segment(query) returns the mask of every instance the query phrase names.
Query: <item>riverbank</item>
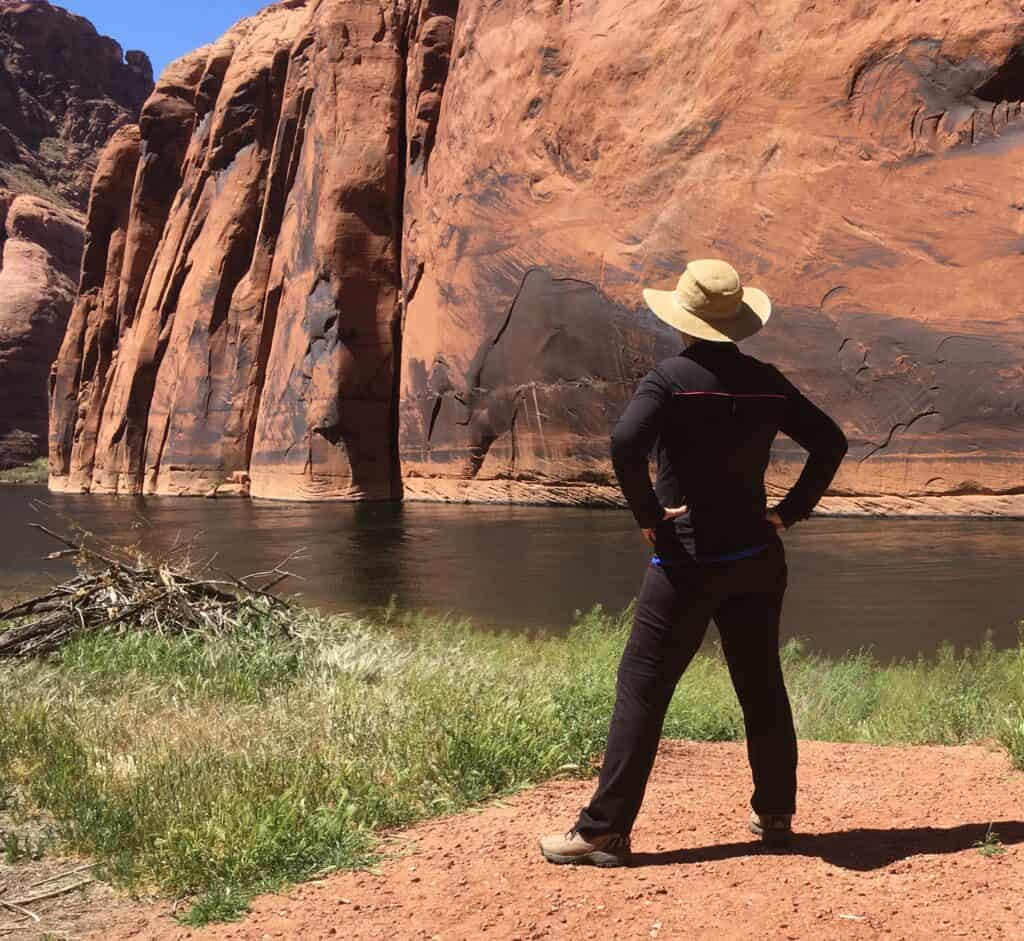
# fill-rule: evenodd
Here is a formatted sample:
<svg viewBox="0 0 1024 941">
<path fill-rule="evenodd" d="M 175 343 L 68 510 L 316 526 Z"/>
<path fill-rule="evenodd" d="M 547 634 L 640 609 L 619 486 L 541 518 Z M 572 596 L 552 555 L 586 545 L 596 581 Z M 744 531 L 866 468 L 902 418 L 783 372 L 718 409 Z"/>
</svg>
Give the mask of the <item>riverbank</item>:
<svg viewBox="0 0 1024 941">
<path fill-rule="evenodd" d="M 433 504 L 594 509 L 618 509 L 627 507 L 621 489 L 614 485 L 576 482 L 563 484 L 509 479 L 459 480 L 411 476 L 403 479 L 403 503 L 408 504 Z M 1024 519 L 1024 492 L 992 493 L 993 492 L 926 494 L 846 493 L 825 496 L 814 513 L 822 517 L 889 519 Z M 245 475 L 234 475 L 226 480 L 204 480 L 181 488 L 170 488 L 152 496 L 186 498 L 250 499 L 248 479 Z M 312 504 L 351 503 L 351 498 L 324 498 L 314 489 L 308 496 L 258 496 L 255 502 Z M 70 485 L 64 476 L 48 477 L 45 462 L 42 474 L 30 482 L 47 484 L 52 493 L 74 496 L 86 495 L 86 491 Z M 779 502 L 786 493 L 786 488 L 770 483 L 768 487 L 769 503 Z M 115 495 L 95 488 L 92 495 L 102 497 Z M 139 495 L 122 493 L 122 498 Z"/>
<path fill-rule="evenodd" d="M 49 462 L 47 458 L 39 458 L 31 464 L 0 470 L 0 485 L 24 485 L 43 486 L 47 485 L 49 477 Z"/>
<path fill-rule="evenodd" d="M 376 858 L 380 833 L 461 810 L 557 776 L 590 776 L 603 743 L 627 618 L 596 612 L 581 618 L 566 638 L 533 638 L 483 634 L 464 624 L 392 614 L 365 621 L 293 610 L 255 617 L 243 634 L 211 639 L 132 635 L 78 639 L 53 661 L 0 665 L 0 788 L 12 820 L 31 821 L 38 812 L 50 815 L 56 844 L 99 861 L 102 878 L 127 887 L 153 887 L 173 898 L 190 898 L 184 918 L 194 924 L 237 916 L 257 894 L 331 870 L 364 866 Z M 1012 650 L 983 649 L 882 666 L 864 654 L 826 660 L 790 644 L 784 656 L 801 738 L 837 742 L 957 745 L 982 741 L 998 743 L 1024 768 L 1024 645 Z M 714 654 L 699 657 L 683 681 L 666 722 L 665 737 L 708 742 L 739 740 L 743 727 L 724 665 Z"/>
<path fill-rule="evenodd" d="M 414 503 L 485 504 L 560 507 L 619 508 L 626 506 L 621 490 L 614 486 L 595 484 L 553 484 L 500 479 L 457 481 L 442 479 L 409 477 L 403 480 L 405 502 Z M 880 493 L 868 494 L 837 494 L 826 496 L 815 510 L 815 515 L 829 517 L 935 519 L 1024 519 L 1024 492 L 1000 493 L 969 493 L 900 495 Z M 786 489 L 776 484 L 768 484 L 769 503 L 777 502 L 785 495 Z M 239 495 L 228 487 L 224 495 Z"/>
</svg>

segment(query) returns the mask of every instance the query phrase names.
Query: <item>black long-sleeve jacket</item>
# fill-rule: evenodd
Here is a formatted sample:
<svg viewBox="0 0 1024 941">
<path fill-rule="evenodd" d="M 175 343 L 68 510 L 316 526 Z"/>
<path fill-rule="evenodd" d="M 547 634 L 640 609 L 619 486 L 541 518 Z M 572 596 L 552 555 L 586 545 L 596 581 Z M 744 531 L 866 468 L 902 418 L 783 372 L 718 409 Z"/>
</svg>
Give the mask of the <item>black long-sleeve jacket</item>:
<svg viewBox="0 0 1024 941">
<path fill-rule="evenodd" d="M 793 488 L 775 509 L 787 527 L 809 515 L 831 482 L 848 448 L 841 428 L 812 403 L 773 366 L 741 353 L 734 344 L 702 341 L 660 364 L 643 380 L 612 434 L 612 460 L 619 483 L 639 526 L 657 530 L 657 553 L 664 559 L 692 557 L 711 558 L 763 546 L 776 538 L 773 526 L 766 520 L 767 502 L 764 481 L 772 443 L 780 430 L 810 452 L 804 470 Z M 665 507 L 689 506 L 689 513 L 674 523 L 662 521 Z M 648 458 L 656 446 L 658 470 L 656 487 L 651 485 Z"/>
</svg>

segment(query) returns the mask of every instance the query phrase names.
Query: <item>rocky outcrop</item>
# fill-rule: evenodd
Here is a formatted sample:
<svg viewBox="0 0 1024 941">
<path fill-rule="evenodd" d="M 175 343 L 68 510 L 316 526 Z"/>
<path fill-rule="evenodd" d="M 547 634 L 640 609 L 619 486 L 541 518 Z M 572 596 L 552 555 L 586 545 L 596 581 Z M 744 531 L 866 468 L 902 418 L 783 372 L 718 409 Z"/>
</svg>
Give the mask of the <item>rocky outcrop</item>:
<svg viewBox="0 0 1024 941">
<path fill-rule="evenodd" d="M 406 13 L 367 2 L 289 3 L 276 5 L 238 26 L 220 42 L 172 65 L 143 109 L 139 139 L 114 141 L 97 182 L 85 264 L 82 290 L 54 377 L 51 453 L 57 488 L 111 492 L 205 492 L 227 480 L 251 479 L 252 492 L 266 496 L 393 498 L 400 482 L 394 449 L 396 330 L 399 312 L 402 221 L 402 114 Z M 127 196 L 122 190 L 140 153 L 145 153 Z M 93 355 L 103 336 L 112 344 Z"/>
<path fill-rule="evenodd" d="M 206 494 L 222 486 L 277 498 L 419 498 L 581 503 L 614 501 L 607 434 L 638 378 L 677 343 L 640 304 L 640 285 L 670 285 L 690 257 L 725 256 L 776 299 L 777 317 L 747 348 L 774 360 L 842 421 L 853 445 L 835 488 L 853 506 L 956 495 L 1005 500 L 1022 491 L 1024 382 L 1019 158 L 1024 144 L 1024 16 L 1017 7 L 968 0 L 958 6 L 781 2 L 755 11 L 745 4 L 556 0 L 293 0 L 270 8 L 169 70 L 144 110 L 137 146 L 126 135 L 115 141 L 96 180 L 82 293 L 55 373 L 51 452 L 55 489 Z M 772 486 L 784 486 L 798 467 L 798 450 L 782 442 L 776 457 Z"/>
<path fill-rule="evenodd" d="M 89 22 L 40 0 L 0 0 L 0 467 L 26 462 L 45 452 L 47 437 L 47 378 L 60 344 L 76 292 L 84 235 L 84 211 L 98 155 L 115 130 L 136 121 L 140 106 L 152 87 L 152 70 L 144 54 L 130 51 L 126 56 L 113 40 L 98 35 Z"/>
<path fill-rule="evenodd" d="M 73 211 L 57 207 L 38 197 L 0 191 L 0 466 L 8 467 L 35 460 L 47 435 L 46 388 L 50 365 L 58 351 L 77 286 L 77 274 L 82 248 L 84 219 Z"/>
<path fill-rule="evenodd" d="M 835 486 L 844 494 L 903 495 L 1020 490 L 1024 452 L 1024 290 L 1021 286 L 1020 131 L 1013 102 L 1024 96 L 1024 18 L 1018 9 L 967 2 L 952 10 L 932 5 L 775 3 L 755 9 L 740 3 L 570 3 L 534 5 L 546 14 L 512 14 L 507 4 L 473 4 L 460 11 L 456 51 L 428 180 L 411 215 L 407 251 L 423 269 L 405 319 L 401 446 L 407 494 L 465 497 L 607 484 L 607 427 L 651 359 L 673 348 L 639 304 L 639 285 L 671 286 L 688 257 L 724 256 L 773 295 L 779 312 L 770 329 L 744 347 L 776 361 L 841 420 L 854 445 Z M 774 475 L 779 484 L 792 477 L 798 453 L 782 442 Z"/>
<path fill-rule="evenodd" d="M 99 154 L 116 128 L 136 122 L 140 106 L 153 88 L 152 66 L 144 53 L 130 50 L 126 55 L 115 40 L 98 34 L 89 21 L 43 0 L 0 0 L 0 179 L 5 187 L 16 191 L 31 187 L 39 195 L 84 210 Z"/>
</svg>

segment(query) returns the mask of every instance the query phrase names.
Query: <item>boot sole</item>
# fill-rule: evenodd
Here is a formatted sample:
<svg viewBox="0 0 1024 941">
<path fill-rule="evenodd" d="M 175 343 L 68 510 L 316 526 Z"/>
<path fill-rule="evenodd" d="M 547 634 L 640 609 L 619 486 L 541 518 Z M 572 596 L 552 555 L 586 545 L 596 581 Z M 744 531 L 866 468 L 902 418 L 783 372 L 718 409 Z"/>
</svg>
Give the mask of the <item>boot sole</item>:
<svg viewBox="0 0 1024 941">
<path fill-rule="evenodd" d="M 753 834 L 760 837 L 764 845 L 772 847 L 786 847 L 792 844 L 793 834 L 792 830 L 776 831 L 766 830 L 757 826 L 753 823 L 749 823 L 749 829 Z"/>
<path fill-rule="evenodd" d="M 616 868 L 629 866 L 631 862 L 631 857 L 618 856 L 600 851 L 595 851 L 580 855 L 561 855 L 542 850 L 542 854 L 547 861 L 556 865 L 588 865 L 600 868 Z"/>
</svg>

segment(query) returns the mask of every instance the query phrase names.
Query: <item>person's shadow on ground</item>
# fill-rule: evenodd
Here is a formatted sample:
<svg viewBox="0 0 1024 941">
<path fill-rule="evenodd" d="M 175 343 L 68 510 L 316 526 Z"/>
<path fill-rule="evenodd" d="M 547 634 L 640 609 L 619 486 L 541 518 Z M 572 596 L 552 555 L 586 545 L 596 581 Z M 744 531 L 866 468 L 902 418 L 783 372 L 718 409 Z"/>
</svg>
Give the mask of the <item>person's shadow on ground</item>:
<svg viewBox="0 0 1024 941">
<path fill-rule="evenodd" d="M 1004 847 L 1024 842 L 1024 821 L 995 821 L 990 824 L 966 824 L 947 829 L 926 827 L 899 829 L 857 829 L 821 834 L 795 834 L 792 845 L 784 848 L 769 848 L 753 838 L 749 841 L 650 853 L 633 853 L 633 865 L 637 867 L 687 864 L 717 861 L 759 854 L 797 855 L 820 858 L 841 868 L 862 871 L 880 869 L 897 861 L 919 855 L 948 854 L 970 849 L 985 840 L 989 829 Z"/>
</svg>

